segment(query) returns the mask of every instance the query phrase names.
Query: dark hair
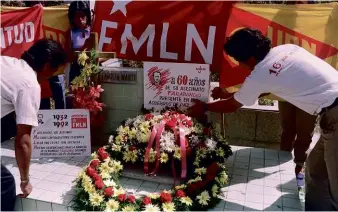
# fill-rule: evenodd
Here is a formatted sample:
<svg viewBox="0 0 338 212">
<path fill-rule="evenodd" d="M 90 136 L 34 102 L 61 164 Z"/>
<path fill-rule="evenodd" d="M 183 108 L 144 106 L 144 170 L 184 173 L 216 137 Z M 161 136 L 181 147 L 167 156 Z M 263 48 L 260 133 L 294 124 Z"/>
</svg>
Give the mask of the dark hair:
<svg viewBox="0 0 338 212">
<path fill-rule="evenodd" d="M 244 62 L 248 61 L 250 57 L 254 57 L 258 63 L 263 60 L 269 52 L 271 48 L 271 43 L 270 39 L 263 35 L 261 31 L 254 29 L 248 28 L 244 28 L 237 31 L 232 35 L 228 37 L 226 42 L 224 45 L 224 50 L 228 55 L 232 57 L 239 62 Z"/>
<path fill-rule="evenodd" d="M 76 24 L 74 22 L 75 14 L 80 11 L 84 12 L 87 18 L 87 26 L 90 26 L 92 21 L 91 13 L 89 3 L 85 1 L 72 1 L 70 5 L 68 11 L 68 18 L 70 23 L 73 28 L 77 28 Z"/>
<path fill-rule="evenodd" d="M 25 60 L 32 68 L 34 70 L 37 72 L 41 72 L 44 65 L 46 64 L 50 64 L 51 68 L 57 68 L 61 65 L 65 64 L 67 61 L 67 55 L 65 51 L 59 43 L 53 40 L 47 39 L 41 39 L 34 43 L 27 51 L 22 54 L 21 59 Z"/>
</svg>

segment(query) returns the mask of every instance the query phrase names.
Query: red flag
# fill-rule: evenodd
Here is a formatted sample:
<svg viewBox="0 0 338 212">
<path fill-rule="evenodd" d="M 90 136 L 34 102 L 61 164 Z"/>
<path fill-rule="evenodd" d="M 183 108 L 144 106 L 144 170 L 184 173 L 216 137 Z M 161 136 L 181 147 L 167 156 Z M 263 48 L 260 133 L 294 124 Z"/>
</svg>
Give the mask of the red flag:
<svg viewBox="0 0 338 212">
<path fill-rule="evenodd" d="M 211 64 L 220 69 L 221 65 L 224 39 L 226 25 L 232 3 L 219 1 L 212 2 L 204 1 L 146 1 L 96 1 L 95 10 L 94 32 L 98 32 L 99 38 L 99 50 L 107 52 L 116 52 L 119 58 L 125 58 L 134 60 L 149 61 L 167 61 L 174 62 Z"/>
<path fill-rule="evenodd" d="M 15 10 L 1 13 L 1 55 L 11 56 L 19 58 L 23 52 L 27 50 L 36 40 L 41 39 L 43 35 L 42 30 L 42 20 L 43 8 L 39 5 L 33 7 L 25 9 L 19 10 Z"/>
</svg>

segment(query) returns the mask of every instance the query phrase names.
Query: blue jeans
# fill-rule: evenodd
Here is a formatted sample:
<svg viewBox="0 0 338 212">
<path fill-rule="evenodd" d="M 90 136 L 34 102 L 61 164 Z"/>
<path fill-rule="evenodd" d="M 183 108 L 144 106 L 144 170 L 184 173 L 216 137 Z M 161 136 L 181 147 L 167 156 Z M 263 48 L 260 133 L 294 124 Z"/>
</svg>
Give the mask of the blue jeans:
<svg viewBox="0 0 338 212">
<path fill-rule="evenodd" d="M 15 180 L 13 176 L 10 172 L 5 166 L 1 164 L 1 203 L 2 201 L 1 207 L 1 211 L 14 211 L 16 196 L 16 191 Z"/>
<path fill-rule="evenodd" d="M 65 84 L 64 75 L 60 75 L 58 76 L 54 76 L 49 79 L 50 87 L 50 88 L 52 92 L 52 97 L 55 103 L 55 109 L 65 109 Z M 41 99 L 40 108 L 41 109 L 50 109 L 51 105 L 50 104 L 50 99 L 48 98 L 43 98 L 45 99 Z"/>
</svg>

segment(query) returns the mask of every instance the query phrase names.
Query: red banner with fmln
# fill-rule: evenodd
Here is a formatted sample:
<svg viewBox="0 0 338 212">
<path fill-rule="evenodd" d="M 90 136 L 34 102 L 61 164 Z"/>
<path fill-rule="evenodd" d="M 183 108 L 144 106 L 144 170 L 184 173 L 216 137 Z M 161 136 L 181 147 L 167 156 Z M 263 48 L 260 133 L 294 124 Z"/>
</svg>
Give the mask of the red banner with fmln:
<svg viewBox="0 0 338 212">
<path fill-rule="evenodd" d="M 19 10 L 15 10 L 1 13 L 1 27 L 0 31 L 1 35 L 1 55 L 16 57 L 20 57 L 22 53 L 28 49 L 37 40 L 42 38 L 42 20 L 43 8 L 38 5 L 33 7 L 25 9 Z"/>
<path fill-rule="evenodd" d="M 215 67 L 220 67 L 222 59 L 223 44 L 224 38 L 227 20 L 232 3 L 231 2 L 169 1 L 96 1 L 95 10 L 95 14 L 94 31 L 98 33 L 99 37 L 99 50 L 107 52 L 116 52 L 119 58 L 127 58 L 132 60 L 151 61 L 160 61 L 211 64 Z"/>
</svg>

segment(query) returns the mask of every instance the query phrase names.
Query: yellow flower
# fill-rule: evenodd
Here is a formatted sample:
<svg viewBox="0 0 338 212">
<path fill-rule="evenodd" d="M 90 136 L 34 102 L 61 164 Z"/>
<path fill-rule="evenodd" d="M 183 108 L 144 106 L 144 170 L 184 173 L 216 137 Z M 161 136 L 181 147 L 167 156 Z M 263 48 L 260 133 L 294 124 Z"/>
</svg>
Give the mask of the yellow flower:
<svg viewBox="0 0 338 212">
<path fill-rule="evenodd" d="M 162 206 L 164 212 L 172 212 L 176 210 L 175 205 L 175 204 L 171 202 L 169 203 L 163 203 Z"/>
<path fill-rule="evenodd" d="M 197 156 L 193 164 L 194 165 L 198 167 L 200 162 L 200 160 Z"/>
<path fill-rule="evenodd" d="M 113 151 L 117 151 L 120 152 L 122 147 L 121 145 L 112 144 L 112 149 Z"/>
<path fill-rule="evenodd" d="M 115 143 L 119 145 L 123 142 L 123 138 L 122 135 L 119 135 L 115 137 Z"/>
<path fill-rule="evenodd" d="M 203 127 L 200 123 L 196 123 L 194 127 L 194 131 L 196 134 L 200 134 L 203 133 Z"/>
<path fill-rule="evenodd" d="M 203 191 L 203 192 L 195 198 L 198 199 L 198 201 L 200 204 L 205 206 L 208 205 L 208 200 L 209 202 L 210 198 L 208 191 Z"/>
<path fill-rule="evenodd" d="M 188 184 L 189 184 L 200 181 L 203 179 L 199 176 L 194 179 L 189 180 L 187 183 Z"/>
<path fill-rule="evenodd" d="M 93 72 L 92 71 L 92 66 L 88 64 L 86 64 L 82 71 L 83 73 L 84 71 L 84 74 L 88 77 L 90 77 L 91 76 Z"/>
<path fill-rule="evenodd" d="M 146 130 L 145 132 L 138 132 L 136 136 L 138 141 L 141 143 L 148 143 L 151 133 L 150 130 Z"/>
<path fill-rule="evenodd" d="M 190 206 L 194 203 L 193 202 L 189 197 L 182 197 L 181 199 L 180 197 L 180 202 L 188 206 Z"/>
<path fill-rule="evenodd" d="M 130 162 L 135 163 L 137 160 L 137 150 L 130 151 L 128 150 L 124 152 L 123 155 L 123 160 L 126 162 L 132 161 Z"/>
<path fill-rule="evenodd" d="M 152 149 L 150 151 L 149 158 L 149 162 L 152 163 L 155 161 L 156 157 L 156 151 Z"/>
<path fill-rule="evenodd" d="M 119 208 L 119 202 L 113 199 L 110 199 L 106 204 L 106 211 L 111 211 L 113 212 L 118 210 Z"/>
<path fill-rule="evenodd" d="M 92 160 L 93 159 L 97 159 L 98 157 L 96 152 L 93 152 L 91 155 Z"/>
<path fill-rule="evenodd" d="M 220 157 L 224 157 L 225 154 L 223 149 L 219 147 L 219 148 L 216 149 L 216 155 Z"/>
<path fill-rule="evenodd" d="M 206 149 L 204 148 L 199 148 L 197 151 L 196 156 L 197 154 L 197 157 L 205 158 L 206 156 Z"/>
<path fill-rule="evenodd" d="M 125 131 L 125 129 L 122 125 L 118 127 L 116 131 L 118 132 L 118 135 L 122 136 L 126 134 Z"/>
<path fill-rule="evenodd" d="M 148 121 L 144 121 L 146 122 L 142 122 L 139 126 L 139 129 L 140 131 L 145 133 L 146 132 L 149 130 L 150 126 L 150 122 Z"/>
<path fill-rule="evenodd" d="M 83 51 L 78 57 L 78 64 L 81 64 L 79 65 L 84 66 L 86 62 L 86 61 L 89 57 L 87 55 L 85 51 Z"/>
<path fill-rule="evenodd" d="M 215 186 L 214 184 L 211 190 L 212 192 L 212 196 L 215 197 L 217 196 L 219 187 L 215 184 Z"/>
<path fill-rule="evenodd" d="M 122 187 L 121 188 L 114 190 L 114 197 L 116 197 L 120 195 L 121 194 L 125 194 L 126 192 Z"/>
<path fill-rule="evenodd" d="M 160 194 L 156 193 L 150 193 L 152 194 L 148 194 L 148 197 L 152 199 L 156 199 L 160 197 Z"/>
<path fill-rule="evenodd" d="M 156 205 L 155 205 L 150 204 L 146 205 L 144 210 L 142 211 L 147 212 L 161 212 L 160 208 Z"/>
<path fill-rule="evenodd" d="M 177 190 L 184 189 L 186 188 L 186 185 L 182 184 L 183 185 L 175 186 L 176 191 Z"/>
<path fill-rule="evenodd" d="M 100 175 L 102 178 L 103 179 L 109 179 L 111 176 L 109 172 L 107 171 L 102 171 L 100 174 Z"/>
<path fill-rule="evenodd" d="M 103 163 L 101 163 L 100 167 L 99 165 L 99 170 L 102 172 L 108 172 L 109 173 L 111 169 L 110 165 L 109 164 L 110 161 L 109 158 L 107 158 L 108 160 Z"/>
<path fill-rule="evenodd" d="M 129 139 L 135 139 L 136 137 L 137 132 L 135 128 L 132 128 L 132 129 L 128 131 L 128 135 Z"/>
<path fill-rule="evenodd" d="M 161 156 L 160 161 L 162 163 L 166 163 L 169 159 L 168 155 L 167 154 L 163 152 L 162 154 L 161 152 Z"/>
<path fill-rule="evenodd" d="M 92 205 L 94 206 L 98 206 L 102 203 L 100 202 L 103 202 L 104 198 L 103 196 L 95 192 L 96 193 L 89 194 L 89 198 Z"/>
<path fill-rule="evenodd" d="M 222 185 L 223 185 L 227 184 L 228 180 L 228 176 L 224 170 L 223 172 L 221 172 L 218 178 L 216 178 L 217 181 Z"/>
<path fill-rule="evenodd" d="M 123 208 L 122 209 L 123 212 L 132 212 L 136 211 L 135 207 L 130 205 L 128 205 Z"/>
<path fill-rule="evenodd" d="M 175 147 L 174 158 L 178 159 L 182 159 L 181 158 L 180 148 L 179 147 Z"/>
<path fill-rule="evenodd" d="M 206 168 L 197 168 L 197 170 L 196 168 L 194 172 L 199 175 L 205 174 L 206 172 Z"/>
<path fill-rule="evenodd" d="M 113 160 L 112 163 L 112 168 L 114 173 L 116 173 L 122 170 L 123 168 L 123 166 L 120 161 L 117 161 Z"/>
</svg>

